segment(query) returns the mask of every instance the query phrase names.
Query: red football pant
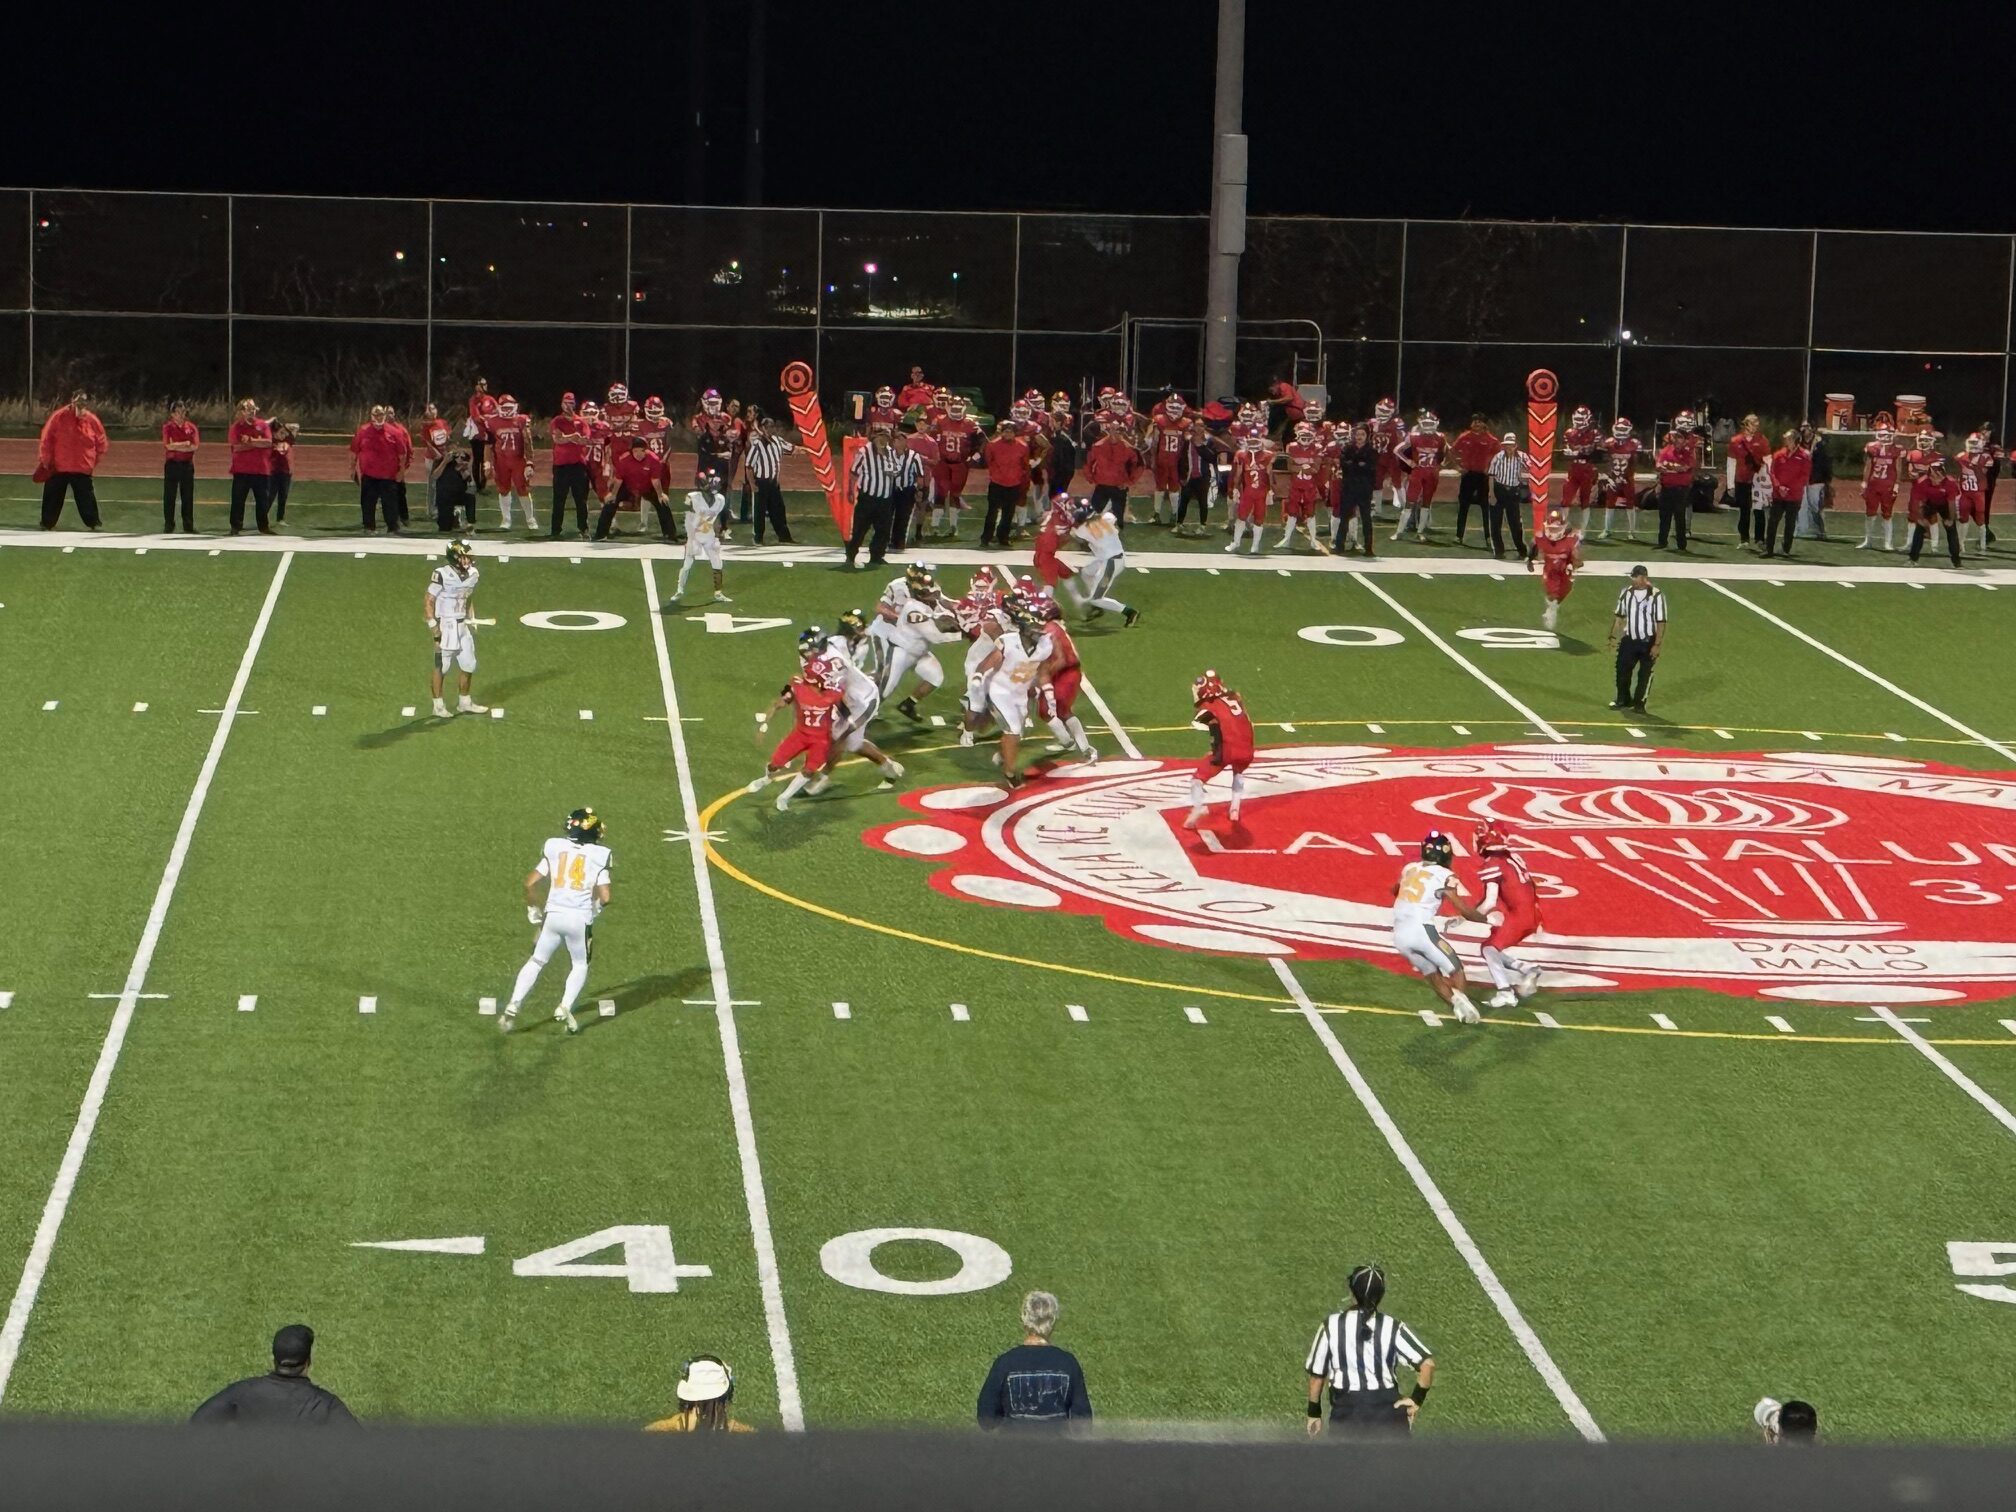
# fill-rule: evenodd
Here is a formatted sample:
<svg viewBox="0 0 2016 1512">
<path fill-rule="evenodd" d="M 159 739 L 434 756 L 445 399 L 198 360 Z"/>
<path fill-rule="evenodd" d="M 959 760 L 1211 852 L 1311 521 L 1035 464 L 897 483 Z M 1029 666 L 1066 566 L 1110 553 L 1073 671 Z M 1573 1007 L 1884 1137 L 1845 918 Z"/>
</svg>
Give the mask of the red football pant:
<svg viewBox="0 0 2016 1512">
<path fill-rule="evenodd" d="M 1319 497 L 1319 486 L 1314 479 L 1293 479 L 1291 483 L 1284 509 L 1287 520 L 1305 520 L 1312 516 Z"/>
<path fill-rule="evenodd" d="M 1154 487 L 1156 492 L 1175 493 L 1181 491 L 1182 481 L 1177 458 L 1158 451 L 1154 456 Z"/>
<path fill-rule="evenodd" d="M 795 728 L 777 746 L 768 761 L 769 768 L 773 771 L 783 768 L 795 757 L 802 753 L 805 757 L 804 770 L 808 772 L 815 771 L 825 765 L 831 753 L 831 736 L 828 730 L 809 731 L 802 728 Z"/>
<path fill-rule="evenodd" d="M 1266 518 L 1270 492 L 1263 488 L 1243 490 L 1239 497 L 1235 518 L 1241 521 L 1257 524 L 1264 524 Z"/>
<path fill-rule="evenodd" d="M 492 472 L 497 491 L 501 494 L 531 496 L 531 487 L 523 455 L 499 454 L 494 457 Z"/>
<path fill-rule="evenodd" d="M 1199 780 L 1208 783 L 1214 776 L 1223 771 L 1229 770 L 1236 773 L 1243 773 L 1250 766 L 1251 756 L 1236 758 L 1221 763 L 1208 756 L 1199 761 L 1192 774 Z"/>
<path fill-rule="evenodd" d="M 934 476 L 938 486 L 938 499 L 942 504 L 962 495 L 969 475 L 970 462 L 961 461 L 957 462 L 942 462 L 936 466 Z"/>
<path fill-rule="evenodd" d="M 1543 590 L 1546 598 L 1557 603 L 1565 600 L 1572 591 L 1573 579 L 1571 573 L 1547 570 L 1543 572 Z"/>
<path fill-rule="evenodd" d="M 1040 691 L 1039 706 L 1045 719 L 1067 719 L 1072 717 L 1082 678 L 1082 669 L 1074 667 L 1056 674 L 1051 684 Z"/>
<path fill-rule="evenodd" d="M 1432 503 L 1439 480 L 1439 473 L 1418 468 L 1407 475 L 1405 496 L 1409 505 L 1420 505 Z"/>
<path fill-rule="evenodd" d="M 1967 524 L 1980 523 L 1986 519 L 1986 511 L 1983 505 L 1983 497 L 1979 491 L 1963 492 L 1960 496 L 1958 507 L 1958 522 Z"/>
<path fill-rule="evenodd" d="M 1540 927 L 1537 912 L 1507 912 L 1493 928 L 1486 942 L 1486 947 L 1506 951 L 1531 935 Z"/>
<path fill-rule="evenodd" d="M 1375 473 L 1375 490 L 1390 484 L 1398 486 L 1401 478 L 1401 469 L 1399 464 L 1389 451 L 1378 455 Z"/>
<path fill-rule="evenodd" d="M 1865 488 L 1863 496 L 1866 516 L 1875 516 L 1879 514 L 1886 520 L 1892 517 L 1896 500 L 1894 488 L 1885 490 Z"/>
<path fill-rule="evenodd" d="M 1592 502 L 1596 491 L 1597 473 L 1593 465 L 1577 463 L 1569 466 L 1560 505 L 1563 509 L 1580 505 L 1586 507 Z"/>
</svg>

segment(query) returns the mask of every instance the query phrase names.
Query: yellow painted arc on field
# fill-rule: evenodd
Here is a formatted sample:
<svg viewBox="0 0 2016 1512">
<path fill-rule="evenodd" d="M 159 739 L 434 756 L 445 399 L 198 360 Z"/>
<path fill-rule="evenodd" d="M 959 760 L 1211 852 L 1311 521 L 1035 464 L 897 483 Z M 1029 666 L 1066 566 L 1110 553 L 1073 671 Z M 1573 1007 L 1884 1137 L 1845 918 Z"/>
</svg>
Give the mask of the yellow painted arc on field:
<svg viewBox="0 0 2016 1512">
<path fill-rule="evenodd" d="M 782 890 L 753 876 L 726 859 L 711 840 L 704 842 L 708 863 L 728 877 L 773 900 L 843 924 L 928 947 L 1010 965 L 1187 995 L 1266 1004 L 1275 1012 L 1300 1012 L 1288 999 L 1276 995 L 1175 983 L 1013 955 L 959 942 L 942 940 L 847 913 Z M 1535 1021 L 1486 1017 L 1485 1023 L 1556 1033 L 1595 1033 L 1675 1039 L 1713 1039 L 1778 1044 L 1876 1045 L 1909 1046 L 1902 1037 L 1871 1035 L 1836 1036 L 1729 1031 L 1673 1030 L 1642 1026 L 1561 1023 L 1551 1029 Z M 1314 1005 L 1325 1014 L 1359 1014 L 1418 1019 L 1417 1010 L 1369 1005 L 1349 1005 L 1319 1002 Z M 748 791 L 738 786 L 711 802 L 699 816 L 702 835 L 711 830 L 716 816 Z M 1931 1045 L 2016 1048 L 2016 1035 L 2007 1040 L 1973 1039 L 1930 1039 Z"/>
</svg>

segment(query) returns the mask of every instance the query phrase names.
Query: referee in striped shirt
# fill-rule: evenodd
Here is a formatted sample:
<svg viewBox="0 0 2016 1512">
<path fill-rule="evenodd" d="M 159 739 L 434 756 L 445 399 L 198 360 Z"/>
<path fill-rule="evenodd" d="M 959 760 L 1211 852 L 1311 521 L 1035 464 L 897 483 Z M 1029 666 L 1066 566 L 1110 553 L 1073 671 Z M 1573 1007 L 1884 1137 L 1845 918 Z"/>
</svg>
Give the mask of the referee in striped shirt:
<svg viewBox="0 0 2016 1512">
<path fill-rule="evenodd" d="M 913 451 L 895 446 L 892 433 L 879 425 L 871 430 L 871 445 L 856 452 L 851 474 L 855 489 L 853 526 L 846 549 L 847 567 L 859 567 L 858 555 L 864 541 L 869 545 L 869 566 L 884 565 L 897 491 L 914 487 L 921 472 L 921 461 Z"/>
<path fill-rule="evenodd" d="M 1429 1392 L 1436 1369 L 1431 1351 L 1408 1326 L 1380 1311 L 1386 1285 L 1384 1271 L 1369 1263 L 1352 1270 L 1348 1284 L 1355 1307 L 1330 1315 L 1318 1331 L 1307 1357 L 1308 1390 L 1307 1413 L 1309 1436 L 1322 1432 L 1321 1394 L 1327 1382 L 1331 1392 L 1330 1420 L 1341 1432 L 1407 1434 Z M 1401 1397 L 1395 1374 L 1396 1359 L 1413 1370 L 1417 1382 L 1408 1396 Z"/>
<path fill-rule="evenodd" d="M 1613 623 L 1608 643 L 1616 652 L 1616 697 L 1610 708 L 1644 715 L 1656 662 L 1661 654 L 1667 621 L 1667 610 L 1663 592 L 1651 583 L 1648 568 L 1639 564 L 1632 569 L 1629 583 L 1620 594 L 1613 612 Z"/>
<path fill-rule="evenodd" d="M 755 488 L 753 517 L 755 544 L 762 546 L 767 522 L 779 544 L 794 542 L 787 523 L 779 475 L 782 454 L 795 450 L 793 444 L 773 434 L 771 417 L 759 412 L 744 457 L 744 467 Z"/>
</svg>

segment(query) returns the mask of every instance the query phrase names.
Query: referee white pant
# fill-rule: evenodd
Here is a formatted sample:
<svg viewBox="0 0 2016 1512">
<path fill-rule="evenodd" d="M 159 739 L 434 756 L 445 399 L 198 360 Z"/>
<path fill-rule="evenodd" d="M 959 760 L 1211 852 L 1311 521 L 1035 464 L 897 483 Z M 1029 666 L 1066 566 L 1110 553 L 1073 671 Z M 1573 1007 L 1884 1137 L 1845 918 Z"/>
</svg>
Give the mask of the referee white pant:
<svg viewBox="0 0 2016 1512">
<path fill-rule="evenodd" d="M 518 973 L 510 1001 L 513 1006 L 520 1004 L 533 989 L 542 970 L 564 942 L 571 961 L 560 1005 L 562 1011 L 571 1011 L 586 983 L 591 955 L 592 919 L 586 911 L 570 910 L 548 910 L 545 916 L 531 956 Z"/>
</svg>

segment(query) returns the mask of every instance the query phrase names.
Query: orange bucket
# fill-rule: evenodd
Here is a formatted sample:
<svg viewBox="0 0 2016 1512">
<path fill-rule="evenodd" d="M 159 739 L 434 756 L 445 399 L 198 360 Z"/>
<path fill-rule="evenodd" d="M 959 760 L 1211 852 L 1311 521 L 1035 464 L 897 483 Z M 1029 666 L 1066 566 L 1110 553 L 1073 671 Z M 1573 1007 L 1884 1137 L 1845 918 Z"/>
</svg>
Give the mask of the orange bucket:
<svg viewBox="0 0 2016 1512">
<path fill-rule="evenodd" d="M 1900 394 L 1896 398 L 1895 420 L 1898 428 L 1915 430 L 1929 423 L 1929 416 L 1925 408 L 1926 400 L 1924 395 Z"/>
<path fill-rule="evenodd" d="M 1852 425 L 1854 398 L 1853 394 L 1830 393 L 1825 395 L 1824 427 L 1829 430 L 1846 430 Z"/>
</svg>

